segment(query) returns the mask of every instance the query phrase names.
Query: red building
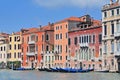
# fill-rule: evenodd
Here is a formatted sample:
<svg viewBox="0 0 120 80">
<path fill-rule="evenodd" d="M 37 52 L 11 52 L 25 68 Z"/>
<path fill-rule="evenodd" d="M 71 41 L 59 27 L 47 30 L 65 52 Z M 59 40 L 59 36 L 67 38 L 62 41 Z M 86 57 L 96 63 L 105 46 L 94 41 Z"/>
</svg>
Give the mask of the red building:
<svg viewBox="0 0 120 80">
<path fill-rule="evenodd" d="M 100 70 L 102 67 L 102 63 L 101 65 L 102 59 L 101 60 L 102 56 L 102 49 L 101 45 L 102 35 L 102 30 L 101 21 L 96 20 L 92 19 L 89 15 L 87 15 L 80 17 L 81 21 L 80 23 L 75 26 L 70 29 L 68 35 L 69 36 L 68 41 L 69 50 L 68 51 L 68 62 L 69 66 L 67 67 L 81 68 L 85 68 L 83 69 L 89 68 L 93 68 L 97 70 Z"/>
<path fill-rule="evenodd" d="M 22 61 L 23 59 L 22 64 L 22 66 L 25 67 L 36 68 L 42 66 L 40 67 L 44 66 L 44 55 L 51 52 L 49 51 L 52 51 L 54 42 L 54 35 L 53 37 L 54 33 L 54 29 L 53 24 L 50 24 L 50 23 L 46 26 L 45 26 L 38 28 L 23 29 L 21 30 L 22 32 L 22 54 L 23 52 Z"/>
</svg>

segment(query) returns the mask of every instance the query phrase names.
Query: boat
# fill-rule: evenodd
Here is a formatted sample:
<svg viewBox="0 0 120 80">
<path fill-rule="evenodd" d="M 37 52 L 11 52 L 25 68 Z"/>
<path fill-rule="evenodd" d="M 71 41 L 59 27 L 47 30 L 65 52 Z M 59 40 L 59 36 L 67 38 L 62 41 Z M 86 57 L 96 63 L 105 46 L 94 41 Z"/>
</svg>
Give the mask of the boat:
<svg viewBox="0 0 120 80">
<path fill-rule="evenodd" d="M 52 72 L 52 70 L 48 68 L 44 68 L 44 70 L 48 72 Z"/>
<path fill-rule="evenodd" d="M 31 70 L 35 70 L 32 68 L 15 68 L 13 70 L 20 71 Z"/>
<path fill-rule="evenodd" d="M 99 72 L 108 73 L 110 71 L 108 70 L 99 70 L 94 72 Z"/>
<path fill-rule="evenodd" d="M 51 72 L 59 72 L 59 69 L 55 68 L 49 68 L 53 71 Z"/>
<path fill-rule="evenodd" d="M 39 71 L 45 71 L 45 69 L 43 68 L 38 68 Z"/>
</svg>

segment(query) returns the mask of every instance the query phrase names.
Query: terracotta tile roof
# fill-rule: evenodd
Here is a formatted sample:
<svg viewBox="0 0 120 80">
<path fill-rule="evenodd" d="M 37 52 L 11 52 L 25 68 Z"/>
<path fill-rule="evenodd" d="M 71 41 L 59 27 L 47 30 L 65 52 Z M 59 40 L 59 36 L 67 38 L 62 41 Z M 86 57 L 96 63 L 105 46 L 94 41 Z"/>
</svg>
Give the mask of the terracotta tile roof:
<svg viewBox="0 0 120 80">
<path fill-rule="evenodd" d="M 54 30 L 54 27 L 52 26 L 46 25 L 48 26 L 45 26 L 37 28 L 32 28 L 24 29 L 22 29 L 27 31 L 22 34 L 28 34 L 36 32 L 49 30 Z"/>
<path fill-rule="evenodd" d="M 4 37 L 8 37 L 10 35 L 6 33 L 0 33 L 0 36 Z"/>
<path fill-rule="evenodd" d="M 20 32 L 15 32 L 14 34 L 16 35 L 20 35 Z"/>
<path fill-rule="evenodd" d="M 30 28 L 26 29 L 22 29 L 27 31 L 22 34 L 27 34 L 32 33 L 38 31 L 38 28 Z"/>
<path fill-rule="evenodd" d="M 77 17 L 72 16 L 72 17 L 67 18 L 57 22 L 55 23 L 59 23 L 67 21 L 79 21 L 77 22 L 81 21 L 81 19 Z"/>
</svg>

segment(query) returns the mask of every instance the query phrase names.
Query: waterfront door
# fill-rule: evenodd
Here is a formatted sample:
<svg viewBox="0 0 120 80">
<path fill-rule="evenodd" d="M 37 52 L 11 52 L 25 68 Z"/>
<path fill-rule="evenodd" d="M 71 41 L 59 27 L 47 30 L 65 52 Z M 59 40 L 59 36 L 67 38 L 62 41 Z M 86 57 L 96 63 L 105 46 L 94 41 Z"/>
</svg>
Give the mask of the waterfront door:
<svg viewBox="0 0 120 80">
<path fill-rule="evenodd" d="M 80 62 L 80 69 L 82 69 L 82 62 Z"/>
<path fill-rule="evenodd" d="M 120 72 L 120 62 L 118 62 L 118 72 Z"/>
</svg>

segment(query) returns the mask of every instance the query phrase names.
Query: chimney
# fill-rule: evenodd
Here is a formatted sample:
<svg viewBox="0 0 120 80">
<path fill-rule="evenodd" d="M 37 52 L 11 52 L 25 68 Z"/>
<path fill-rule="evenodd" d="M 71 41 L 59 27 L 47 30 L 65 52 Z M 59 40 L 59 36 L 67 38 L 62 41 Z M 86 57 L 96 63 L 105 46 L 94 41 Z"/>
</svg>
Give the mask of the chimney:
<svg viewBox="0 0 120 80">
<path fill-rule="evenodd" d="M 113 0 L 110 0 L 110 4 L 114 3 L 113 2 Z"/>
<path fill-rule="evenodd" d="M 41 30 L 42 25 L 39 25 L 39 29 Z"/>
<path fill-rule="evenodd" d="M 49 27 L 51 24 L 49 21 L 48 23 Z"/>
</svg>

